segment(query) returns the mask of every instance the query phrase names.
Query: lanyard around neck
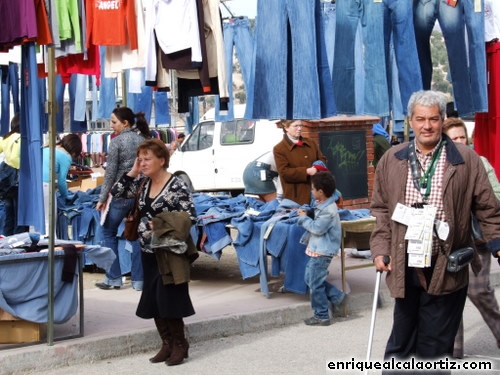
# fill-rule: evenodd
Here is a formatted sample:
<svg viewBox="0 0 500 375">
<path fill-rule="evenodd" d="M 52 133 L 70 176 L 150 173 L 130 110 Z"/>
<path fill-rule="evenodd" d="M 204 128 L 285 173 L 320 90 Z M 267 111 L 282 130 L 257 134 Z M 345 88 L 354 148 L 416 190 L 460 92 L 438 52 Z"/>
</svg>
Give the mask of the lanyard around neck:
<svg viewBox="0 0 500 375">
<path fill-rule="evenodd" d="M 420 170 L 417 165 L 418 162 L 415 150 L 414 141 L 409 143 L 409 157 L 413 180 L 415 188 L 420 192 L 424 201 L 426 201 L 430 195 L 431 187 L 432 177 L 436 169 L 437 163 L 441 154 L 442 149 L 446 142 L 445 140 L 442 140 L 437 149 L 433 154 L 431 162 L 429 166 L 422 176 L 420 174 Z"/>
</svg>

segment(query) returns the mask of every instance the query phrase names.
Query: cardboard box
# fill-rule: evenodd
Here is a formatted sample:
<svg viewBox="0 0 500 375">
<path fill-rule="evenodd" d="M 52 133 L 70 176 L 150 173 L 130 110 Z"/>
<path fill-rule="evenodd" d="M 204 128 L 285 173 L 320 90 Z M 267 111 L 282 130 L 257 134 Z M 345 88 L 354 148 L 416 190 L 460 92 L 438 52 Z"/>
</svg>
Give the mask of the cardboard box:
<svg viewBox="0 0 500 375">
<path fill-rule="evenodd" d="M 72 191 L 79 190 L 81 183 L 81 181 L 79 177 L 78 179 L 70 181 L 67 182 L 68 189 Z"/>
<path fill-rule="evenodd" d="M 102 173 L 98 172 L 91 173 L 93 174 L 79 176 L 79 178 L 73 181 L 67 183 L 69 190 L 74 192 L 77 191 L 87 191 L 88 189 L 92 189 L 102 184 L 104 180 Z"/>
<path fill-rule="evenodd" d="M 102 184 L 104 180 L 104 176 L 90 176 L 92 177 L 88 177 L 81 180 L 80 188 L 79 190 L 83 191 L 87 191 L 88 189 L 92 189 Z"/>
<path fill-rule="evenodd" d="M 12 344 L 43 341 L 46 337 L 46 331 L 47 329 L 46 324 L 37 323 L 23 320 L 16 317 L 0 309 L 0 344 Z"/>
</svg>

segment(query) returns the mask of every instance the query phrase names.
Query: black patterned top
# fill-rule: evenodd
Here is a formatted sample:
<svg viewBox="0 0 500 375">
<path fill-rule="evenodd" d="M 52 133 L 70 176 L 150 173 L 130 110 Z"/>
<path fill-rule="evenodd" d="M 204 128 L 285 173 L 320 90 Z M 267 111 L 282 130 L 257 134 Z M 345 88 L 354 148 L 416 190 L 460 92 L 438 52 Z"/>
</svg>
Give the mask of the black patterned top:
<svg viewBox="0 0 500 375">
<path fill-rule="evenodd" d="M 149 252 L 148 247 L 151 241 L 152 232 L 149 223 L 153 217 L 163 212 L 186 211 L 194 224 L 196 220 L 196 213 L 193 199 L 189 189 L 181 179 L 173 175 L 167 182 L 160 193 L 154 198 L 149 198 L 150 180 L 147 176 L 134 179 L 124 174 L 120 180 L 112 187 L 111 191 L 112 197 L 125 198 L 130 198 L 135 196 L 144 179 L 146 179 L 145 183 L 139 198 L 139 206 L 141 219 L 138 230 L 142 250 Z"/>
</svg>

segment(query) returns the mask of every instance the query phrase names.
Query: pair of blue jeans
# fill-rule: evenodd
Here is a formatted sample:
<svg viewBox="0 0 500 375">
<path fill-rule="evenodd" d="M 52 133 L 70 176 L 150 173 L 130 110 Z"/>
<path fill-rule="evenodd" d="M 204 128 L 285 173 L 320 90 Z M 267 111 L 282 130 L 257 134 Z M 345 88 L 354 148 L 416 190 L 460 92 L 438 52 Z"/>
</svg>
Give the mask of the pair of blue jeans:
<svg viewBox="0 0 500 375">
<path fill-rule="evenodd" d="M 315 14 L 316 20 L 318 70 L 320 94 L 321 114 L 321 118 L 326 118 L 336 115 L 335 97 L 332 76 L 332 68 L 330 62 L 330 54 L 333 65 L 333 48 L 329 48 L 330 44 L 333 47 L 335 31 L 335 3 L 330 3 L 316 2 Z"/>
<path fill-rule="evenodd" d="M 333 64 L 333 79 L 336 96 L 335 100 L 338 113 L 347 114 L 363 114 L 379 116 L 389 116 L 389 99 L 387 78 L 385 66 L 384 44 L 384 3 L 371 0 L 352 0 L 350 1 L 340 1 L 336 3 L 335 58 Z M 354 98 L 358 95 L 356 91 L 356 66 L 355 62 L 356 36 L 359 25 L 361 25 L 364 55 L 363 62 L 365 77 L 364 81 L 362 111 L 356 105 Z"/>
<path fill-rule="evenodd" d="M 319 33 L 319 37 L 323 37 L 325 41 L 326 53 L 330 75 L 329 80 L 331 81 L 333 92 L 333 98 L 330 100 L 335 103 L 335 85 L 333 81 L 333 66 L 335 54 L 336 16 L 336 3 L 328 2 L 319 2 L 320 22 L 323 30 Z M 361 34 L 362 32 L 361 23 L 359 23 L 357 28 L 355 37 L 354 54 L 355 88 L 354 86 L 355 113 L 360 114 L 364 113 L 364 77 L 365 77 L 363 65 L 363 44 Z M 328 96 L 328 85 L 322 82 L 323 78 L 320 69 L 320 83 L 322 106 L 323 107 L 324 94 Z M 325 85 L 326 89 L 321 88 L 321 85 Z M 335 105 L 335 112 L 337 112 L 337 106 Z"/>
<path fill-rule="evenodd" d="M 129 241 L 124 238 L 119 238 L 118 245 L 118 250 L 120 254 L 120 267 L 123 275 L 130 272 L 131 278 L 131 283 L 133 288 L 137 290 L 142 290 L 144 277 L 143 275 L 142 260 L 141 249 L 139 241 Z M 124 229 L 124 223 L 123 226 Z"/>
<path fill-rule="evenodd" d="M 486 64 L 486 59 L 484 29 L 484 2 L 481 0 L 481 11 L 475 11 L 476 0 L 460 0 L 455 7 L 447 5 L 446 0 L 415 0 L 414 5 L 414 21 L 415 33 L 424 89 L 430 89 L 432 77 L 432 64 L 430 46 L 430 37 L 436 21 L 438 21 L 444 37 L 449 61 L 449 66 L 453 88 L 453 93 L 456 107 L 460 116 L 468 116 L 478 112 L 487 112 L 488 108 Z"/>
<path fill-rule="evenodd" d="M 332 260 L 332 257 L 326 256 L 321 256 L 317 257 L 310 257 L 307 263 L 305 271 L 305 281 L 309 289 L 311 306 L 314 312 L 314 316 L 319 319 L 329 319 L 329 302 L 335 305 L 341 303 L 344 297 L 344 293 L 333 285 L 326 281 L 328 274 L 328 268 Z"/>
<path fill-rule="evenodd" d="M 10 62 L 8 66 L 1 66 L 1 99 L 0 101 L 1 105 L 0 128 L 0 136 L 10 131 L 10 126 L 11 117 L 10 109 L 11 99 L 10 92 L 12 94 L 14 114 L 20 112 L 19 99 L 19 69 L 18 64 Z"/>
<path fill-rule="evenodd" d="M 171 124 L 171 119 L 169 110 L 168 95 L 166 91 L 154 91 L 154 98 L 155 120 L 155 124 L 158 125 Z"/>
<path fill-rule="evenodd" d="M 129 198 L 125 199 L 113 198 L 110 203 L 108 212 L 104 223 L 101 227 L 101 234 L 100 232 L 101 240 L 100 245 L 111 249 L 115 253 L 116 258 L 106 275 L 105 283 L 112 286 L 122 286 L 122 273 L 120 265 L 120 260 L 118 248 L 118 230 L 123 220 L 131 209 L 135 198 Z"/>
<path fill-rule="evenodd" d="M 288 119 L 317 119 L 321 118 L 320 107 L 320 96 L 316 49 L 315 6 L 315 0 L 259 0 L 257 6 L 258 19 L 255 30 L 255 60 L 253 66 L 254 77 L 253 88 L 253 110 L 249 118 Z"/>
<path fill-rule="evenodd" d="M 384 41 L 387 75 L 388 73 L 389 94 L 391 98 L 400 99 L 404 114 L 407 114 L 407 105 L 410 97 L 414 92 L 422 90 L 422 79 L 419 67 L 418 55 L 413 24 L 413 10 L 412 3 L 408 1 L 388 0 L 384 0 Z M 397 66 L 397 76 L 393 76 L 393 67 L 394 61 Z M 393 84 L 397 78 L 397 87 Z M 394 59 L 391 59 L 391 51 L 393 54 Z"/>
<path fill-rule="evenodd" d="M 248 92 L 252 64 L 253 48 L 253 38 L 250 27 L 250 23 L 247 17 L 241 17 L 237 18 L 231 18 L 223 22 L 223 32 L 226 72 L 233 72 L 233 46 L 237 57 L 243 78 L 246 91 Z M 229 102 L 227 115 L 220 115 L 220 105 L 219 100 L 215 100 L 215 109 L 216 107 L 215 121 L 229 121 L 234 120 L 234 100 L 232 74 L 228 74 L 228 82 Z"/>
<path fill-rule="evenodd" d="M 151 121 L 151 117 L 153 102 L 153 91 L 151 86 L 142 85 L 140 93 L 136 92 L 130 92 L 127 89 L 127 106 L 132 109 L 134 113 L 140 112 L 144 112 L 146 120 L 149 124 Z M 127 82 L 129 82 L 130 70 L 126 70 L 126 76 Z"/>
<path fill-rule="evenodd" d="M 86 106 L 87 76 L 80 74 L 73 74 L 68 85 L 63 82 L 60 75 L 56 75 L 55 84 L 56 99 L 58 104 L 58 111 L 56 114 L 56 128 L 58 132 L 64 132 L 64 102 L 66 85 L 68 89 L 70 109 L 70 128 L 72 132 L 79 133 L 87 131 L 86 110 Z"/>
<path fill-rule="evenodd" d="M 109 118 L 112 112 L 117 105 L 116 100 L 116 78 L 106 78 L 105 73 L 105 64 L 101 64 L 101 76 L 99 89 L 98 110 L 98 114 L 97 118 Z M 101 61 L 105 61 L 105 56 L 106 47 L 102 46 L 100 48 L 100 55 Z"/>
</svg>

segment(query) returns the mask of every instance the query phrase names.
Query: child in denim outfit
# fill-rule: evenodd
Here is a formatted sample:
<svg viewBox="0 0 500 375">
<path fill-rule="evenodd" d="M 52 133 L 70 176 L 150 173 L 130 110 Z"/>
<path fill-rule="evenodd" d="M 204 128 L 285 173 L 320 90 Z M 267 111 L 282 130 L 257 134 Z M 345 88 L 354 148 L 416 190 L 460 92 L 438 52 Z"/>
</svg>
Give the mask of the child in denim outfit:
<svg viewBox="0 0 500 375">
<path fill-rule="evenodd" d="M 339 252 L 341 244 L 341 225 L 337 207 L 333 195 L 336 188 L 335 179 L 330 172 L 322 171 L 311 176 L 311 191 L 316 203 L 314 214 L 303 209 L 298 210 L 298 224 L 307 229 L 305 235 L 309 237 L 306 254 L 310 257 L 305 269 L 305 281 L 310 290 L 311 306 L 314 312 L 314 316 L 303 321 L 308 325 L 315 325 L 326 326 L 330 325 L 329 302 L 334 306 L 338 306 L 345 301 L 346 294 L 326 281 L 328 274 L 328 268 L 334 255 Z"/>
</svg>

